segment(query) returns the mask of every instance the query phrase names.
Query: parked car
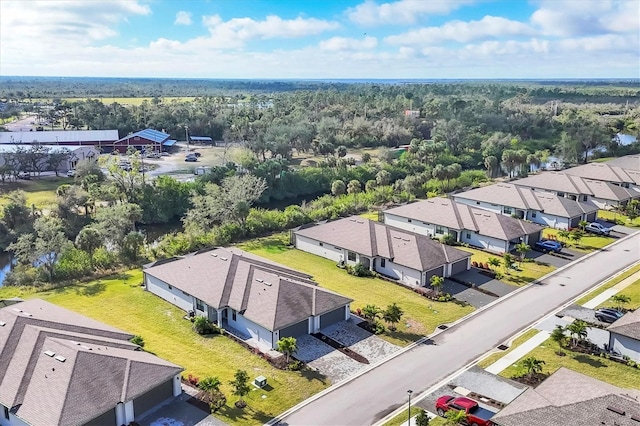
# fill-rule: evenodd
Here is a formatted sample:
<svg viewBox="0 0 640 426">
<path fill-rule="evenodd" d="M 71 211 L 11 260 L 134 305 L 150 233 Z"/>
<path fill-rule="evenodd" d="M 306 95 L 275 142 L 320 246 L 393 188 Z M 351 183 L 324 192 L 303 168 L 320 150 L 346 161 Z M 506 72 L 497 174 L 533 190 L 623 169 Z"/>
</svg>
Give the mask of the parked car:
<svg viewBox="0 0 640 426">
<path fill-rule="evenodd" d="M 462 411 L 466 413 L 466 424 L 472 426 L 493 426 L 494 424 L 490 419 L 495 413 L 483 408 L 475 401 L 465 397 L 454 397 L 449 395 L 445 395 L 438 398 L 436 402 L 436 410 L 439 416 L 444 417 L 446 412 L 450 410 Z"/>
<path fill-rule="evenodd" d="M 185 159 L 186 162 L 196 162 L 198 161 L 196 157 L 194 156 L 187 156 Z"/>
<path fill-rule="evenodd" d="M 76 173 L 76 170 L 74 169 L 69 169 L 67 172 L 67 176 L 70 177 L 75 177 Z"/>
<path fill-rule="evenodd" d="M 202 155 L 200 154 L 202 153 L 195 151 L 193 153 L 197 159 L 198 158 Z"/>
<path fill-rule="evenodd" d="M 542 241 L 537 241 L 534 245 L 533 249 L 539 251 L 546 253 L 549 252 L 560 253 L 562 250 L 562 245 L 560 242 L 551 240 L 540 240 Z"/>
<path fill-rule="evenodd" d="M 608 323 L 612 323 L 616 321 L 622 317 L 624 313 L 618 310 L 609 308 L 601 308 L 595 311 L 595 315 L 596 319 L 602 322 Z"/>
<path fill-rule="evenodd" d="M 609 235 L 612 229 L 613 228 L 607 227 L 597 222 L 592 222 L 585 226 L 585 231 L 597 234 L 604 235 Z"/>
<path fill-rule="evenodd" d="M 17 178 L 26 180 L 30 180 L 31 178 L 31 176 L 29 172 L 20 172 L 19 174 L 18 172 Z"/>
</svg>

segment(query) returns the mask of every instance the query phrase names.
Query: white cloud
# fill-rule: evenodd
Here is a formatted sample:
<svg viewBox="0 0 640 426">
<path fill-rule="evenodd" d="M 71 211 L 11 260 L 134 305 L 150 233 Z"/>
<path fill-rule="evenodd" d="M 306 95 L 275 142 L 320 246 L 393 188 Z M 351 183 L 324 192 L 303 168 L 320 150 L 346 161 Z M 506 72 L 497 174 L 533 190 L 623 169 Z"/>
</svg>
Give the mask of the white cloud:
<svg viewBox="0 0 640 426">
<path fill-rule="evenodd" d="M 369 36 L 362 39 L 347 38 L 341 37 L 333 37 L 329 39 L 321 41 L 319 44 L 320 49 L 330 51 L 356 51 L 376 48 L 378 44 L 377 38 Z"/>
<path fill-rule="evenodd" d="M 521 22 L 493 16 L 485 16 L 481 20 L 468 22 L 460 21 L 451 21 L 439 27 L 429 27 L 418 29 L 387 37 L 384 42 L 394 45 L 415 45 L 436 44 L 445 41 L 454 41 L 462 43 L 490 38 L 499 38 L 507 36 L 515 36 L 530 35 L 534 34 L 534 30 L 528 25 Z"/>
<path fill-rule="evenodd" d="M 371 26 L 385 24 L 410 24 L 414 23 L 423 15 L 437 14 L 438 15 L 445 15 L 467 4 L 472 4 L 476 0 L 401 0 L 379 4 L 373 0 L 365 0 L 365 2 L 347 10 L 346 13 L 349 20 L 360 25 Z"/>
<path fill-rule="evenodd" d="M 192 16 L 190 12 L 184 11 L 181 11 L 177 12 L 176 17 L 174 23 L 176 25 L 187 25 L 187 26 L 192 24 Z"/>
</svg>

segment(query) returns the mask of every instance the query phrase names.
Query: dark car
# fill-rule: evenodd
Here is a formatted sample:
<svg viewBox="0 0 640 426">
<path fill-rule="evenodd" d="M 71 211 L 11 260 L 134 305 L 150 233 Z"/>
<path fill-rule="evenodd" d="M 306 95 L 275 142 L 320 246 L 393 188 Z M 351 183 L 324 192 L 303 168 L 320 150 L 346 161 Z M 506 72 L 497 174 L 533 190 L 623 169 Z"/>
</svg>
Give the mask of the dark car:
<svg viewBox="0 0 640 426">
<path fill-rule="evenodd" d="M 601 308 L 595 311 L 595 315 L 596 319 L 602 322 L 608 323 L 612 323 L 616 321 L 622 317 L 624 313 L 615 309 L 607 308 Z"/>
<path fill-rule="evenodd" d="M 545 252 L 552 252 L 559 253 L 562 251 L 562 247 L 561 243 L 557 241 L 547 240 L 542 240 L 535 243 L 533 248 L 538 251 Z"/>
<path fill-rule="evenodd" d="M 197 162 L 197 158 L 194 156 L 192 157 L 187 157 L 185 158 L 185 162 Z"/>
</svg>

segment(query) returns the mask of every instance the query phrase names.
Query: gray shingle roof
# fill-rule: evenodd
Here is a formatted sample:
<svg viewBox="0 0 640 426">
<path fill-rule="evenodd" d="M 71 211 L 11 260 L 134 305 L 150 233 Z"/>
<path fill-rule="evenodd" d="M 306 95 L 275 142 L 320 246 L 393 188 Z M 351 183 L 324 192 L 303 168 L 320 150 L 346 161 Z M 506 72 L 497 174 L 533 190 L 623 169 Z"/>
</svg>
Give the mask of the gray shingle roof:
<svg viewBox="0 0 640 426">
<path fill-rule="evenodd" d="M 517 209 L 542 211 L 546 213 L 560 217 L 572 218 L 587 213 L 596 212 L 599 208 L 592 203 L 581 202 L 558 196 L 549 192 L 539 191 L 535 191 L 530 188 L 519 186 L 509 183 L 500 183 L 474 189 L 453 195 L 454 199 L 464 199 L 483 202 L 512 207 Z"/>
<path fill-rule="evenodd" d="M 470 257 L 470 253 L 439 243 L 426 236 L 412 233 L 356 216 L 340 219 L 322 224 L 317 224 L 295 231 L 296 234 L 362 254 L 371 257 L 378 256 L 393 260 L 393 262 L 419 271 L 427 271 L 448 263 Z"/>
<path fill-rule="evenodd" d="M 565 193 L 580 195 L 590 195 L 597 198 L 618 202 L 628 200 L 635 196 L 627 189 L 609 182 L 590 179 L 561 172 L 548 171 L 510 182 L 516 185 Z"/>
<path fill-rule="evenodd" d="M 615 166 L 619 167 L 623 169 L 630 170 L 640 171 L 640 154 L 633 155 L 629 155 L 613 159 L 604 163 L 610 166 Z"/>
<path fill-rule="evenodd" d="M 640 341 L 640 309 L 636 309 L 635 311 L 626 313 L 625 315 L 616 321 L 607 328 L 609 331 L 621 335 Z"/>
<path fill-rule="evenodd" d="M 590 163 L 574 167 L 564 170 L 565 173 L 572 175 L 591 179 L 616 183 L 626 183 L 640 185 L 640 171 L 628 169 L 624 169 L 618 166 L 612 165 L 605 163 Z"/>
<path fill-rule="evenodd" d="M 33 299 L 0 309 L 0 320 L 6 324 L 0 327 L 0 403 L 30 424 L 48 426 L 52 424 L 79 425 L 84 424 L 116 406 L 118 402 L 130 400 L 173 378 L 182 368 L 143 351 L 128 341 L 133 335 L 38 299 Z M 44 353 L 50 351 L 65 358 L 64 363 Z"/>
<path fill-rule="evenodd" d="M 539 232 L 544 228 L 542 226 L 506 216 L 464 204 L 458 203 L 450 199 L 437 197 L 426 200 L 412 203 L 387 210 L 383 213 L 395 215 L 445 227 L 456 230 L 470 230 L 479 234 L 508 241 Z"/>
<path fill-rule="evenodd" d="M 203 301 L 208 305 L 218 309 L 229 307 L 242 313 L 244 317 L 272 331 L 280 329 L 308 318 L 346 305 L 353 300 L 319 287 L 305 274 L 235 248 L 218 248 L 145 268 L 145 273 L 158 279 Z"/>
<path fill-rule="evenodd" d="M 560 368 L 535 389 L 528 389 L 492 418 L 497 425 L 504 426 L 520 426 L 525 425 L 548 426 L 602 425 L 630 426 L 639 424 L 630 417 L 640 418 L 640 392 L 634 390 L 622 389 L 565 368 Z M 614 407 L 625 412 L 623 416 L 606 407 Z"/>
</svg>

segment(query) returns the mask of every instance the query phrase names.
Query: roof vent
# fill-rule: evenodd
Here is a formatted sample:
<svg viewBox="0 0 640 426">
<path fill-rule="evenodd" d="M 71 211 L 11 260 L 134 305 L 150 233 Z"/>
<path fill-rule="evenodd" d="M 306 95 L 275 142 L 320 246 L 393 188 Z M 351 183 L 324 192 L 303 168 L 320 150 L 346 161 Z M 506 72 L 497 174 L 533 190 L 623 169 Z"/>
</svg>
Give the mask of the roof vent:
<svg viewBox="0 0 640 426">
<path fill-rule="evenodd" d="M 66 358 L 60 355 L 56 355 L 58 356 L 55 356 L 55 359 L 60 362 L 65 362 L 66 360 Z"/>
<path fill-rule="evenodd" d="M 54 357 L 55 356 L 55 352 L 47 350 L 47 351 L 44 352 L 44 354 L 50 357 Z"/>
<path fill-rule="evenodd" d="M 81 344 L 81 348 L 86 350 L 90 350 L 90 348 L 86 346 L 82 345 Z"/>
<path fill-rule="evenodd" d="M 265 281 L 264 280 L 260 278 L 256 278 L 256 281 L 261 283 Z"/>
<path fill-rule="evenodd" d="M 272 286 L 272 284 L 268 282 L 264 282 L 265 285 L 268 286 Z"/>
<path fill-rule="evenodd" d="M 615 413 L 623 416 L 626 414 L 625 411 L 619 408 L 612 406 L 607 406 L 607 410 L 611 411 Z"/>
<path fill-rule="evenodd" d="M 20 313 L 24 312 L 21 310 L 22 309 L 14 308 L 14 310 Z"/>
<path fill-rule="evenodd" d="M 397 236 L 393 236 L 394 239 L 401 239 L 401 237 Z"/>
<path fill-rule="evenodd" d="M 5 326 L 6 324 L 6 322 L 2 321 L 0 321 L 0 326 Z"/>
<path fill-rule="evenodd" d="M 402 241 L 408 242 L 411 240 L 409 239 L 402 238 Z"/>
<path fill-rule="evenodd" d="M 226 261 L 229 259 L 225 257 L 220 257 L 221 260 Z"/>
<path fill-rule="evenodd" d="M 211 253 L 211 256 L 216 257 L 218 257 L 218 254 L 216 253 Z"/>
</svg>

